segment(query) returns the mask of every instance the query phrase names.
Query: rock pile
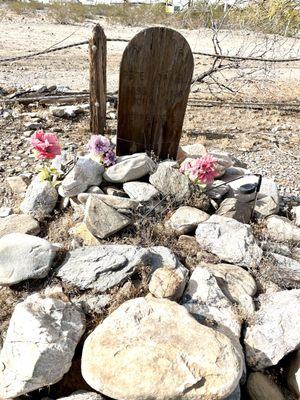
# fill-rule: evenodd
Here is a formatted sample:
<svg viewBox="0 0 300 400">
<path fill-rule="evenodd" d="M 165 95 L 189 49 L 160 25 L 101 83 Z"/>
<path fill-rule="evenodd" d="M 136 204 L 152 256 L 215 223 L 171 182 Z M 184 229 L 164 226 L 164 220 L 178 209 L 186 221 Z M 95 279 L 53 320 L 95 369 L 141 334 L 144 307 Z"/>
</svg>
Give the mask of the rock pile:
<svg viewBox="0 0 300 400">
<path fill-rule="evenodd" d="M 70 369 L 75 352 L 79 354 L 83 345 L 81 360 L 82 376 L 91 389 L 76 384 L 66 397 L 53 397 L 72 400 L 106 399 L 125 400 L 219 399 L 239 400 L 247 393 L 250 400 L 285 399 L 285 394 L 269 373 L 280 367 L 287 387 L 299 397 L 300 293 L 300 252 L 299 247 L 300 233 L 298 207 L 293 211 L 294 221 L 278 215 L 279 198 L 276 186 L 270 179 L 264 178 L 257 200 L 248 214 L 238 204 L 241 185 L 255 183 L 257 178 L 245 170 L 236 166 L 228 154 L 214 150 L 213 154 L 218 163 L 218 178 L 207 188 L 205 207 L 190 179 L 179 171 L 176 161 L 154 162 L 148 155 L 141 153 L 119 157 L 115 165 L 105 168 L 86 156 L 80 157 L 57 188 L 35 177 L 28 186 L 20 208 L 23 214 L 4 213 L 0 221 L 0 285 L 2 289 L 21 290 L 24 284 L 32 288 L 33 294 L 26 293 L 14 309 L 7 329 L 2 332 L 3 345 L 0 355 L 0 398 L 8 399 L 31 393 L 40 390 L 47 386 L 54 387 Z M 78 223 L 71 229 L 77 244 L 65 249 L 38 236 L 57 207 L 72 207 Z M 145 216 L 158 209 L 160 235 L 170 235 L 172 247 L 136 244 L 123 244 L 122 229 L 138 223 L 145 227 L 149 222 Z M 195 158 L 207 153 L 203 145 L 183 146 L 178 158 Z M 282 276 L 282 285 L 268 277 L 268 282 L 263 281 L 265 265 Z M 89 321 L 102 320 L 92 330 L 84 328 L 86 316 Z M 183 253 L 180 245 L 187 242 L 190 247 Z M 261 229 L 252 221 L 259 219 Z M 170 205 L 164 212 L 163 201 Z M 194 255 L 194 264 L 190 263 L 190 255 Z"/>
</svg>

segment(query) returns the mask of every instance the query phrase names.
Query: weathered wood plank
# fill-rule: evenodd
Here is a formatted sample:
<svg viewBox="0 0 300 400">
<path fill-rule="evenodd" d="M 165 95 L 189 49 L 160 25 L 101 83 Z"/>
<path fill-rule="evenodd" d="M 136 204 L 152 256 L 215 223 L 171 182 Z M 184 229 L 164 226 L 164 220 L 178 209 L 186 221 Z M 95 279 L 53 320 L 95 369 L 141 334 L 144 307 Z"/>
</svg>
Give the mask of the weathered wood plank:
<svg viewBox="0 0 300 400">
<path fill-rule="evenodd" d="M 103 30 L 98 23 L 93 30 L 93 35 L 89 42 L 90 75 L 90 127 L 91 133 L 98 134 L 102 134 L 106 124 L 106 56 L 107 52 L 106 43 L 106 37 Z"/>
<path fill-rule="evenodd" d="M 117 148 L 118 155 L 122 155 L 145 151 L 154 152 L 160 159 L 171 158 L 176 158 L 178 146 L 182 132 L 182 128 L 193 72 L 193 56 L 189 45 L 181 34 L 171 29 L 163 27 L 156 27 L 143 30 L 134 37 L 125 49 L 122 59 L 120 71 Z"/>
</svg>

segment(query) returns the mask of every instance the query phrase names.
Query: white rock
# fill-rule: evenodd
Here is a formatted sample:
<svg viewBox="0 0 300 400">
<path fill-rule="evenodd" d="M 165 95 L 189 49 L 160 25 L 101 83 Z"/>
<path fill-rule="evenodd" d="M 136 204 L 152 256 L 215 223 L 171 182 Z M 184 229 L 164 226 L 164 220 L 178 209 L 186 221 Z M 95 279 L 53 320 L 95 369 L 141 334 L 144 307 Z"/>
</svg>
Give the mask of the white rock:
<svg viewBox="0 0 300 400">
<path fill-rule="evenodd" d="M 40 231 L 40 226 L 39 222 L 29 215 L 19 214 L 13 214 L 0 220 L 0 237 L 1 237 L 7 234 L 14 233 L 20 233 L 33 235 L 37 235 Z"/>
<path fill-rule="evenodd" d="M 74 167 L 63 180 L 59 189 L 60 194 L 65 197 L 72 197 L 76 196 L 80 193 L 84 192 L 91 186 L 98 186 L 102 181 L 102 176 L 104 169 L 103 165 L 101 165 L 93 160 L 87 157 L 79 157 L 75 166 Z"/>
<path fill-rule="evenodd" d="M 241 321 L 230 300 L 228 299 L 219 286 L 216 278 L 205 268 L 197 267 L 193 272 L 183 296 L 181 302 L 188 311 L 197 318 L 198 322 L 204 322 L 205 320 L 214 321 L 214 328 L 230 337 L 240 337 L 241 327 Z"/>
<path fill-rule="evenodd" d="M 128 183 L 124 183 L 123 188 L 130 198 L 136 200 L 140 202 L 147 202 L 160 196 L 158 191 L 155 187 L 148 183 L 142 182 L 126 182 Z"/>
<path fill-rule="evenodd" d="M 259 217 L 266 217 L 270 215 L 277 214 L 279 211 L 279 205 L 280 199 L 276 183 L 271 179 L 263 177 L 262 180 L 255 207 L 255 214 Z"/>
<path fill-rule="evenodd" d="M 217 178 L 218 178 L 224 175 L 226 171 L 226 169 L 232 167 L 233 163 L 233 162 L 228 153 L 220 150 L 213 150 L 209 151 L 210 156 L 211 154 L 217 161 L 217 163 L 216 168 L 218 172 Z"/>
<path fill-rule="evenodd" d="M 174 269 L 170 268 L 157 268 L 153 273 L 150 280 L 149 285 L 149 290 L 151 294 L 158 298 L 166 298 L 172 300 L 178 300 L 182 296 L 185 286 L 187 282 L 187 275 L 179 268 Z"/>
<path fill-rule="evenodd" d="M 58 194 L 56 189 L 52 185 L 49 181 L 41 181 L 37 175 L 27 189 L 25 197 L 23 201 L 20 206 L 20 210 L 24 213 L 32 216 L 38 220 L 42 220 L 50 214 L 54 209 L 58 199 Z"/>
<path fill-rule="evenodd" d="M 269 253 L 269 258 L 272 264 L 272 268 L 276 269 L 278 273 L 282 280 L 284 280 L 285 284 L 289 282 L 296 283 L 300 283 L 300 262 L 291 258 L 287 257 L 284 256 L 279 254 L 271 253 L 270 255 Z"/>
<path fill-rule="evenodd" d="M 102 175 L 107 182 L 122 183 L 130 181 L 134 181 L 152 172 L 155 168 L 155 164 L 153 160 L 144 153 L 138 153 L 128 156 L 118 157 L 116 164 L 106 169 L 105 173 Z"/>
<path fill-rule="evenodd" d="M 267 220 L 267 230 L 269 235 L 271 239 L 281 242 L 283 241 L 300 242 L 300 228 L 296 226 L 288 219 L 284 217 L 276 216 L 270 216 Z"/>
<path fill-rule="evenodd" d="M 87 189 L 86 193 L 99 194 L 104 194 L 104 193 L 100 187 L 98 186 L 91 186 Z"/>
<path fill-rule="evenodd" d="M 12 214 L 12 208 L 8 207 L 0 207 L 0 218 L 5 218 Z M 0 222 L 1 224 L 1 220 Z"/>
<path fill-rule="evenodd" d="M 207 154 L 207 151 L 204 145 L 200 143 L 196 143 L 194 144 L 182 146 L 179 146 L 178 150 L 177 159 L 180 163 L 186 159 L 187 158 L 199 158 Z"/>
<path fill-rule="evenodd" d="M 71 304 L 58 299 L 50 298 L 44 298 L 38 294 L 33 294 L 16 306 L 11 318 L 5 341 L 0 356 L 0 363 L 2 367 L 0 373 L 0 396 L 4 398 L 15 397 L 58 382 L 70 368 L 75 349 L 85 329 L 84 315 Z"/>
<path fill-rule="evenodd" d="M 82 356 L 82 373 L 84 378 L 91 387 L 107 396 L 117 399 L 128 400 L 144 400 L 148 399 L 163 400 L 173 400 L 177 399 L 188 400 L 204 398 L 223 398 L 232 393 L 237 386 L 242 373 L 242 364 L 235 348 L 227 337 L 211 329 L 200 324 L 181 306 L 174 302 L 164 299 L 156 299 L 150 295 L 145 298 L 138 298 L 127 301 L 105 319 L 85 341 Z"/>
<path fill-rule="evenodd" d="M 3 236 L 0 240 L 0 285 L 11 285 L 29 279 L 37 279 L 44 278 L 48 273 L 50 269 L 56 253 L 56 248 L 47 241 L 41 238 L 19 233 L 14 233 Z"/>
<path fill-rule="evenodd" d="M 66 397 L 60 398 L 57 400 L 104 400 L 104 397 L 102 396 L 98 393 L 79 390 Z"/>
<path fill-rule="evenodd" d="M 196 231 L 196 238 L 199 244 L 206 250 L 218 256 L 222 260 L 236 265 L 248 267 L 253 266 L 257 266 L 260 262 L 262 255 L 262 251 L 257 244 L 252 232 L 250 226 L 241 223 L 233 219 L 217 215 L 213 215 L 206 221 L 200 224 L 199 225 Z"/>
<path fill-rule="evenodd" d="M 182 206 L 175 211 L 170 218 L 166 223 L 166 226 L 175 231 L 179 235 L 193 233 L 197 227 L 200 223 L 206 221 L 210 216 L 210 215 L 201 210 L 194 207 L 186 206 Z"/>
<path fill-rule="evenodd" d="M 50 111 L 54 116 L 64 118 L 73 118 L 80 114 L 84 113 L 84 109 L 82 107 L 75 105 L 77 106 L 73 106 L 72 105 L 68 106 L 62 106 L 50 107 Z"/>
<path fill-rule="evenodd" d="M 131 210 L 136 210 L 140 204 L 139 201 L 123 197 L 115 196 L 116 195 L 97 194 L 81 193 L 78 195 L 78 199 L 82 204 L 86 204 L 90 196 L 92 196 L 96 199 L 100 200 L 106 204 L 118 210 L 128 211 Z"/>
<path fill-rule="evenodd" d="M 163 162 L 158 165 L 156 172 L 151 175 L 149 179 L 150 183 L 161 193 L 165 196 L 169 196 L 175 200 L 179 202 L 191 195 L 192 189 L 191 183 L 188 177 L 178 171 L 178 169 L 174 168 L 172 163 L 167 162 Z"/>
<path fill-rule="evenodd" d="M 103 310 L 112 300 L 112 296 L 107 294 L 100 295 L 98 294 L 93 294 L 85 293 L 80 296 L 76 298 L 72 299 L 72 303 L 81 308 L 84 313 L 99 313 L 99 314 L 104 311 Z"/>
<path fill-rule="evenodd" d="M 300 289 L 277 292 L 259 296 L 258 300 L 260 301 L 261 306 L 254 316 L 246 330 L 245 338 L 244 342 L 245 344 L 247 363 L 254 369 L 260 370 L 277 364 L 287 354 L 297 349 L 300 343 L 300 312 Z"/>
</svg>

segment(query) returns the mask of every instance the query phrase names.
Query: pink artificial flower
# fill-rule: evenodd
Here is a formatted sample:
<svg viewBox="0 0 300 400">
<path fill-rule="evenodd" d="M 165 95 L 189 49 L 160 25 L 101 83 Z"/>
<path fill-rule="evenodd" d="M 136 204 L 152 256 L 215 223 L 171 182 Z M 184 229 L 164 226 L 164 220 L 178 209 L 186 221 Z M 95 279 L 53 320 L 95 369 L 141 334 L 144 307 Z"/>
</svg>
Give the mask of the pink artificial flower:
<svg viewBox="0 0 300 400">
<path fill-rule="evenodd" d="M 49 159 L 54 159 L 56 156 L 61 154 L 61 148 L 57 140 L 57 136 L 52 133 L 46 133 L 42 130 L 38 130 L 32 135 L 30 139 L 30 143 L 36 151 L 36 155 L 37 159 L 42 159 L 40 160 Z"/>
<path fill-rule="evenodd" d="M 189 179 L 196 183 L 202 183 L 206 184 L 211 183 L 218 174 L 217 170 L 215 165 L 217 161 L 214 157 L 208 154 L 203 156 L 203 157 L 191 160 L 187 160 L 182 163 L 179 171 L 187 175 Z"/>
</svg>

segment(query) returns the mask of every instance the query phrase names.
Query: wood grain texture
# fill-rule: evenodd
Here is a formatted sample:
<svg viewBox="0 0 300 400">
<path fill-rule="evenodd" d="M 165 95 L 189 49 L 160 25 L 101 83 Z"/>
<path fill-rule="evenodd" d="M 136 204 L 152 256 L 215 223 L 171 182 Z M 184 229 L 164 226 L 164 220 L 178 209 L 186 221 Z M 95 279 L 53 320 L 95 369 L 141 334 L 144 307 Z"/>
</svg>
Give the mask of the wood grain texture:
<svg viewBox="0 0 300 400">
<path fill-rule="evenodd" d="M 93 30 L 93 35 L 89 42 L 90 79 L 90 129 L 92 134 L 102 134 L 106 124 L 106 56 L 107 52 L 106 45 L 106 37 L 103 30 L 98 23 Z"/>
<path fill-rule="evenodd" d="M 117 155 L 123 155 L 146 151 L 149 152 L 153 151 L 160 159 L 176 158 L 192 78 L 194 65 L 192 52 L 188 43 L 180 33 L 171 29 L 163 27 L 156 27 L 143 30 L 134 37 L 125 49 L 122 59 L 120 70 L 117 147 Z"/>
</svg>

